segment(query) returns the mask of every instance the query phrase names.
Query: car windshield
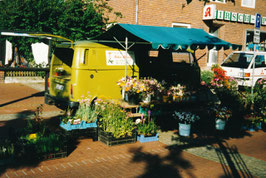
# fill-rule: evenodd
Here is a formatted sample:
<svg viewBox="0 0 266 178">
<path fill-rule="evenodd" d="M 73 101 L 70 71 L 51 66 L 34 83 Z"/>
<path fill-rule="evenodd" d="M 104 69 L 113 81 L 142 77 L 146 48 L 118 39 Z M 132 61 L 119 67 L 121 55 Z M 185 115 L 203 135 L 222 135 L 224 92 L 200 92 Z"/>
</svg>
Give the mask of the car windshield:
<svg viewBox="0 0 266 178">
<path fill-rule="evenodd" d="M 222 66 L 227 67 L 245 68 L 249 68 L 248 67 L 254 55 L 253 54 L 239 53 L 234 53 L 230 55 L 229 55 L 227 59 L 223 62 Z"/>
</svg>

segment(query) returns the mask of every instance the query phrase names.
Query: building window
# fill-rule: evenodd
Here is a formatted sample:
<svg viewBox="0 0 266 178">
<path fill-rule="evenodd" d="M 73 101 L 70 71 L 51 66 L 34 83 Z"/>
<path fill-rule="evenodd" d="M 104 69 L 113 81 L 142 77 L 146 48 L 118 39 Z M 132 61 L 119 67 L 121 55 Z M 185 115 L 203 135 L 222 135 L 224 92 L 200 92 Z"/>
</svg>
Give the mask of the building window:
<svg viewBox="0 0 266 178">
<path fill-rule="evenodd" d="M 215 46 L 214 48 L 209 50 L 208 53 L 208 57 L 207 66 L 211 66 L 215 64 L 217 64 L 218 51 L 217 50 Z M 210 29 L 210 33 L 209 34 L 213 36 L 218 37 L 218 29 L 220 28 L 213 28 L 215 29 Z"/>
<path fill-rule="evenodd" d="M 226 0 L 211 0 L 211 2 L 226 3 Z"/>
<path fill-rule="evenodd" d="M 172 23 L 172 27 L 180 27 L 187 28 L 191 28 L 191 25 L 190 24 L 180 23 Z"/>
<path fill-rule="evenodd" d="M 255 8 L 255 0 L 242 0 L 241 6 L 251 8 Z"/>
<path fill-rule="evenodd" d="M 245 49 L 242 49 L 248 51 L 253 51 L 254 49 L 254 45 L 253 41 L 254 35 L 254 30 L 247 30 L 246 33 L 246 38 Z M 266 51 L 266 31 L 260 31 L 260 42 L 257 46 L 256 44 L 256 50 L 261 51 Z"/>
</svg>

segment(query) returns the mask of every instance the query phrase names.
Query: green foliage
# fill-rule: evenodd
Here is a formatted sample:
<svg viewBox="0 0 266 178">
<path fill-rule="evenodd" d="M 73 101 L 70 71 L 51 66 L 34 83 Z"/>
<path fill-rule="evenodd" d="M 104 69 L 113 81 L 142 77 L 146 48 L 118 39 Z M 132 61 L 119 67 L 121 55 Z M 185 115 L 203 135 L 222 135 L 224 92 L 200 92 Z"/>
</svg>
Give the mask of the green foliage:
<svg viewBox="0 0 266 178">
<path fill-rule="evenodd" d="M 252 96 L 250 87 L 246 87 L 244 92 L 242 92 L 243 97 L 241 97 L 245 107 L 245 111 L 248 115 L 248 113 L 254 113 L 264 118 L 266 118 L 266 89 L 265 85 L 266 81 L 265 79 L 262 79 L 258 81 L 254 88 L 253 96 Z"/>
<path fill-rule="evenodd" d="M 137 129 L 138 135 L 144 134 L 142 135 L 146 136 L 151 136 L 156 135 L 158 128 L 156 124 L 153 120 L 147 118 L 143 118 L 141 119 L 137 119 L 136 124 L 137 122 Z"/>
<path fill-rule="evenodd" d="M 99 107 L 93 102 L 95 102 L 95 98 L 91 97 L 87 97 L 87 98 L 82 99 L 80 103 L 79 107 L 75 114 L 74 118 L 83 120 L 88 123 L 91 123 L 96 121 L 98 117 L 99 113 Z"/>
<path fill-rule="evenodd" d="M 260 126 L 260 124 L 264 123 L 265 121 L 265 119 L 263 119 L 263 116 L 258 115 L 254 113 L 249 114 L 245 115 L 244 120 L 244 126 L 248 127 L 249 128 L 254 127 L 252 128 L 256 128 Z"/>
<path fill-rule="evenodd" d="M 14 155 L 14 143 L 13 143 L 8 139 L 4 139 L 0 141 L 0 159 L 4 159 L 13 157 Z"/>
<path fill-rule="evenodd" d="M 34 119 L 31 119 L 27 120 L 27 125 L 19 132 L 18 133 L 18 139 L 16 144 L 23 144 L 19 146 L 23 145 L 23 149 L 21 150 L 16 150 L 16 152 L 22 152 L 22 156 L 37 158 L 42 158 L 43 154 L 48 153 L 54 153 L 60 150 L 62 150 L 65 143 L 62 135 L 57 133 L 53 133 L 49 130 L 47 125 L 41 116 L 42 111 L 44 106 L 40 105 L 37 109 L 34 116 Z"/>
<path fill-rule="evenodd" d="M 221 101 L 221 105 L 229 107 L 233 112 L 236 112 L 243 111 L 244 107 L 244 103 L 243 102 L 242 97 L 238 91 L 229 89 L 225 87 L 221 87 L 223 88 L 216 88 L 215 91 L 220 101 Z"/>
<path fill-rule="evenodd" d="M 205 70 L 201 72 L 201 81 L 204 81 L 205 83 L 205 84 L 209 85 L 210 83 L 213 79 L 214 78 L 213 73 L 212 71 Z"/>
<path fill-rule="evenodd" d="M 100 127 L 106 132 L 112 133 L 112 135 L 116 138 L 124 137 L 128 136 L 132 136 L 133 132 L 133 131 L 135 128 L 134 121 L 133 123 L 132 119 L 127 117 L 127 113 L 118 105 L 114 103 L 108 102 L 104 103 L 102 103 L 103 109 L 101 113 L 100 124 L 101 122 Z"/>
<path fill-rule="evenodd" d="M 41 115 L 43 110 L 43 105 L 39 105 L 41 106 L 38 106 L 34 114 L 34 118 L 32 119 L 28 119 L 27 122 L 26 126 L 23 128 L 20 134 L 21 135 L 25 136 L 32 133 L 37 133 L 38 131 L 39 135 L 44 135 L 46 131 L 46 127 L 43 119 Z"/>
<path fill-rule="evenodd" d="M 112 8 L 109 7 L 106 1 L 102 0 L 95 0 L 93 1 L 85 0 L 17 0 L 2 0 L 0 3 L 0 30 L 19 31 L 37 32 L 54 34 L 55 35 L 59 35 L 74 40 L 84 40 L 90 37 L 100 34 L 105 28 L 107 23 L 111 23 L 107 15 L 112 12 Z M 33 59 L 31 52 L 31 43 L 39 41 L 39 39 L 19 37 L 8 37 L 2 38 L 1 36 L 1 40 L 7 39 L 18 45 L 21 53 L 27 59 Z M 122 16 L 117 12 L 113 12 L 117 18 Z M 46 44 L 47 41 L 43 40 Z"/>
<path fill-rule="evenodd" d="M 45 153 L 54 153 L 58 151 L 63 148 L 64 144 L 64 142 L 62 142 L 62 136 L 55 133 L 49 133 L 48 135 L 38 136 L 37 137 L 33 139 L 28 136 L 20 137 L 21 140 L 24 140 L 24 144 L 27 148 L 25 155 L 26 154 L 31 155 L 36 157 L 40 157 Z"/>
</svg>

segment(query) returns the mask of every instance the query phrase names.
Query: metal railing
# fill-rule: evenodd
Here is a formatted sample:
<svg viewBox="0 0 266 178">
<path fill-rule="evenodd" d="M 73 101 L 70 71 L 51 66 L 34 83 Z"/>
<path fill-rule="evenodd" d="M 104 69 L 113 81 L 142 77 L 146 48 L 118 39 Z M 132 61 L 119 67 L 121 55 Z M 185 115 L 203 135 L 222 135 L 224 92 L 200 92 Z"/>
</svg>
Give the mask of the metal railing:
<svg viewBox="0 0 266 178">
<path fill-rule="evenodd" d="M 48 72 L 49 74 L 49 68 L 13 68 L 15 67 L 1 68 L 0 66 L 0 71 L 4 71 L 4 76 L 7 77 L 33 77 L 38 76 L 45 77 L 45 74 L 46 76 Z"/>
</svg>

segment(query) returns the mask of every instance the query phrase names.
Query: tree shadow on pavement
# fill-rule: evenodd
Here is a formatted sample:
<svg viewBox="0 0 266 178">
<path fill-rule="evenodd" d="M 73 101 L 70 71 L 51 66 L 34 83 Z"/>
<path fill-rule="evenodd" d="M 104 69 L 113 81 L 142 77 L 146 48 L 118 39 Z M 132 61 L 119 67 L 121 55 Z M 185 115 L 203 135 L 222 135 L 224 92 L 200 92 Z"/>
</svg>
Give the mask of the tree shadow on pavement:
<svg viewBox="0 0 266 178">
<path fill-rule="evenodd" d="M 234 145 L 230 147 L 228 143 L 225 141 L 221 141 L 216 144 L 215 143 L 212 147 L 215 151 L 218 157 L 220 163 L 225 174 L 226 175 L 222 177 L 253 177 L 246 164 L 239 153 L 237 147 Z"/>
<path fill-rule="evenodd" d="M 28 99 L 32 97 L 43 97 L 44 95 L 44 91 L 40 92 L 38 92 L 26 97 L 25 97 L 15 100 L 1 104 L 0 103 L 0 107 L 3 107 L 14 103 L 22 101 Z"/>
<path fill-rule="evenodd" d="M 153 178 L 159 177 L 176 178 L 182 177 L 179 169 L 182 169 L 182 171 L 186 171 L 187 175 L 189 175 L 189 177 L 196 177 L 193 173 L 188 170 L 194 167 L 190 164 L 190 162 L 182 158 L 182 151 L 183 150 L 170 147 L 168 147 L 169 151 L 169 154 L 165 156 L 161 156 L 157 154 L 148 153 L 143 151 L 142 147 L 138 147 L 140 148 L 134 148 L 129 150 L 129 152 L 133 153 L 134 155 L 132 159 L 132 162 L 144 162 L 146 165 L 145 172 L 141 175 L 137 177 L 141 177 L 146 178 L 152 177 Z"/>
<path fill-rule="evenodd" d="M 0 150 L 6 147 L 1 147 L 3 143 L 17 143 L 18 138 L 20 137 L 20 130 L 27 126 L 28 120 L 33 118 L 37 111 L 27 110 L 29 111 L 25 111 L 17 113 L 15 119 L 10 120 L 6 121 L 0 121 Z M 14 146 L 16 150 L 20 151 L 14 151 L 11 156 L 8 157 L 2 154 L 3 152 L 0 151 L 0 177 L 5 174 L 8 169 L 21 169 L 26 168 L 24 169 L 34 168 L 38 166 L 43 161 L 50 159 L 49 157 L 41 159 L 33 159 L 33 157 L 27 154 L 26 157 L 21 157 L 20 146 Z M 64 134 L 67 132 L 60 128 L 59 127 L 60 119 L 57 117 L 53 117 L 48 119 L 42 119 L 51 132 L 56 133 Z M 76 149 L 77 145 L 81 142 L 79 142 L 78 137 L 74 137 L 70 135 L 65 137 L 67 144 L 67 156 Z"/>
<path fill-rule="evenodd" d="M 215 155 L 210 154 L 208 157 L 208 153 L 204 153 L 204 155 L 201 155 L 201 153 L 196 151 L 199 149 L 192 151 L 193 154 L 204 157 L 208 158 L 211 155 L 215 157 L 213 158 L 220 163 L 224 172 L 224 176 L 220 176 L 223 177 L 253 177 L 246 164 L 239 153 L 237 148 L 235 145 L 231 146 L 226 142 L 226 137 L 224 137 L 224 133 L 221 132 L 217 134 L 217 131 L 215 136 L 211 137 L 206 137 L 206 138 L 201 136 L 196 138 L 186 137 L 179 136 L 176 132 L 176 136 L 172 137 L 172 140 L 176 143 L 170 146 L 173 147 L 177 148 L 181 150 L 184 150 L 192 148 L 202 147 L 206 149 L 206 152 L 211 152 L 211 150 L 215 151 Z"/>
<path fill-rule="evenodd" d="M 20 129 L 26 126 L 27 120 L 28 119 L 34 115 L 34 111 L 28 110 L 29 111 L 24 111 L 16 114 L 16 118 L 8 121 L 1 121 L 0 133 L 1 135 L 1 140 L 5 140 L 7 139 L 11 141 L 11 142 L 17 139 L 17 135 L 16 132 Z M 38 165 L 39 163 L 40 162 L 33 161 L 19 160 L 15 160 L 11 158 L 0 158 L 0 177 L 4 172 L 5 174 L 6 169 L 13 168 L 11 169 L 16 169 L 24 167 L 34 167 Z"/>
</svg>

